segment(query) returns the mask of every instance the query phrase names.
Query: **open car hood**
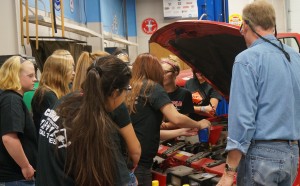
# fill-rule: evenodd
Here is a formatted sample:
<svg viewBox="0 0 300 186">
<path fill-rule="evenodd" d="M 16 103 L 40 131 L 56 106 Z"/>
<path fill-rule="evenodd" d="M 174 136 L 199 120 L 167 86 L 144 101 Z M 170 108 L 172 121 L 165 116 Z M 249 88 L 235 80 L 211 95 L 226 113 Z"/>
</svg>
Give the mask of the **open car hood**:
<svg viewBox="0 0 300 186">
<path fill-rule="evenodd" d="M 243 37 L 240 33 L 238 27 L 227 23 L 210 21 L 190 20 L 183 21 L 177 21 L 161 28 L 154 33 L 150 39 L 149 43 L 156 43 L 178 56 L 182 60 L 194 69 L 201 72 L 205 77 L 205 78 L 225 99 L 229 99 L 230 84 L 231 80 L 232 68 L 236 55 L 247 48 Z"/>
</svg>

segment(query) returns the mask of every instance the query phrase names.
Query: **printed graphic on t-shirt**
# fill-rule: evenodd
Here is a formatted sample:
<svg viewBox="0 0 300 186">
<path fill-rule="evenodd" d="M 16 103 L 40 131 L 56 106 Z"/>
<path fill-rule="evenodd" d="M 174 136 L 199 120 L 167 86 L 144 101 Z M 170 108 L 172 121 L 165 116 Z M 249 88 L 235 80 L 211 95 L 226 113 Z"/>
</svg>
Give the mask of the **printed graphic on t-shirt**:
<svg viewBox="0 0 300 186">
<path fill-rule="evenodd" d="M 193 103 L 198 105 L 202 103 L 203 98 L 199 92 L 197 91 L 192 93 L 192 97 Z"/>
<path fill-rule="evenodd" d="M 55 136 L 56 141 L 58 144 L 58 146 L 56 147 L 61 148 L 65 148 L 71 144 L 70 140 L 68 143 L 67 138 L 66 130 L 64 127 L 63 129 L 57 130 L 53 133 Z"/>
<path fill-rule="evenodd" d="M 175 107 L 178 112 L 182 106 L 182 101 L 172 101 L 172 102 Z"/>
<path fill-rule="evenodd" d="M 55 111 L 50 109 L 47 109 L 44 114 L 48 118 L 42 119 L 40 128 L 39 133 L 42 136 L 48 139 L 49 143 L 55 145 L 58 143 L 58 148 L 61 148 L 66 147 L 71 144 L 71 143 L 67 141 L 67 138 L 66 129 L 59 129 L 59 126 L 55 123 L 59 118 L 59 117 Z"/>
</svg>

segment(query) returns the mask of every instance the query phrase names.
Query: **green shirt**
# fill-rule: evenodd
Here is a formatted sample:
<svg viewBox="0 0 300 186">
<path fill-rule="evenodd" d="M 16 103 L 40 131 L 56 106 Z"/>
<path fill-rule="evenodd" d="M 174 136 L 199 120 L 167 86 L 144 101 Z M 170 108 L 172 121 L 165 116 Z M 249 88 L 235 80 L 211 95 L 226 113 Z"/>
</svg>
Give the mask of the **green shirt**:
<svg viewBox="0 0 300 186">
<path fill-rule="evenodd" d="M 30 112 L 32 111 L 31 108 L 31 101 L 35 92 L 35 91 L 38 87 L 39 86 L 39 82 L 35 82 L 34 85 L 34 89 L 25 93 L 24 92 L 23 100 L 25 103 L 25 104 Z"/>
</svg>

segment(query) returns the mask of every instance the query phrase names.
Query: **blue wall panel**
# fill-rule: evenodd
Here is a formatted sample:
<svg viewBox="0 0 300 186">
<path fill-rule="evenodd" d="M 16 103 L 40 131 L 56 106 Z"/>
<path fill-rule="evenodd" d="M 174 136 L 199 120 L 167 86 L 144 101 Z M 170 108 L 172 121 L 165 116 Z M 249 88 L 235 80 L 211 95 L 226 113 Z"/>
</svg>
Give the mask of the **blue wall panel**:
<svg viewBox="0 0 300 186">
<path fill-rule="evenodd" d="M 101 5 L 101 20 L 103 25 L 104 31 L 123 36 L 127 35 L 125 34 L 124 15 L 123 0 L 102 0 L 100 1 Z"/>
<path fill-rule="evenodd" d="M 104 31 L 126 37 L 126 36 L 133 37 L 137 36 L 136 23 L 136 0 L 78 0 L 74 0 L 74 9 L 72 13 L 70 6 L 70 0 L 64 0 L 64 14 L 65 18 L 72 20 L 79 23 L 96 22 L 102 22 Z M 43 11 L 50 12 L 50 0 L 41 0 L 45 3 L 45 8 L 42 3 L 38 1 L 38 9 Z M 35 0 L 29 0 L 29 7 L 35 7 Z M 56 11 L 56 16 L 60 18 L 60 11 Z M 124 17 L 125 13 L 125 8 L 126 6 L 126 10 L 127 18 Z M 32 15 L 31 11 L 28 15 Z M 58 2 L 60 0 L 53 0 Z M 46 14 L 40 14 L 43 16 Z M 127 26 L 125 25 L 127 21 Z M 126 2 L 126 5 L 123 4 Z"/>
<path fill-rule="evenodd" d="M 136 17 L 136 0 L 129 0 L 125 1 L 127 2 L 126 8 L 127 12 L 127 22 L 128 36 L 131 37 L 135 37 L 137 36 L 137 32 Z"/>
<path fill-rule="evenodd" d="M 86 0 L 86 10 L 87 18 L 87 22 L 101 22 L 101 18 L 100 5 L 100 1 L 98 0 Z"/>
<path fill-rule="evenodd" d="M 214 19 L 215 21 L 228 22 L 228 0 L 215 0 L 214 9 L 215 19 Z"/>
<path fill-rule="evenodd" d="M 64 17 L 77 22 L 82 23 L 86 22 L 86 20 L 84 12 L 84 1 L 82 0 L 74 0 L 74 8 L 73 12 L 71 11 L 70 4 L 70 0 L 64 0 Z M 50 1 L 48 0 L 43 0 L 47 12 L 50 12 Z M 29 0 L 28 3 L 30 7 L 35 7 L 35 0 Z M 39 1 L 38 2 L 38 9 L 43 10 L 44 10 L 44 8 L 43 4 Z M 56 16 L 60 16 L 60 11 L 57 11 L 56 9 Z M 43 16 L 44 16 L 44 14 L 40 14 Z M 31 13 L 28 14 L 31 15 Z M 56 1 L 58 0 L 53 0 Z M 24 14 L 25 16 L 25 13 Z"/>
<path fill-rule="evenodd" d="M 79 23 L 94 22 L 103 22 L 103 27 L 106 32 L 111 32 L 118 35 L 125 36 L 133 37 L 137 36 L 136 13 L 136 0 L 74 0 L 74 9 L 72 13 L 70 6 L 70 0 L 64 0 L 64 9 L 65 17 Z M 199 19 L 203 13 L 208 14 L 202 18 L 205 20 L 224 21 L 228 22 L 228 0 L 197 0 L 198 8 L 198 17 Z M 46 0 L 43 0 L 47 12 L 50 12 L 50 1 Z M 44 10 L 44 6 L 38 0 L 38 7 L 40 10 Z M 29 0 L 29 6 L 34 7 L 35 0 Z M 126 8 L 127 18 L 124 17 L 124 4 L 126 1 Z M 56 15 L 60 17 L 60 11 L 56 11 Z M 125 25 L 127 21 L 127 26 Z M 53 0 L 58 1 L 60 0 Z"/>
<path fill-rule="evenodd" d="M 221 21 L 224 22 L 224 21 L 228 22 L 228 0 L 197 0 L 198 10 L 198 20 L 201 16 L 201 15 L 205 14 L 208 16 L 203 16 L 203 20 Z"/>
<path fill-rule="evenodd" d="M 214 17 L 214 1 L 212 0 L 197 0 L 198 12 L 198 19 L 204 14 L 208 15 L 207 16 L 203 16 L 202 20 L 212 20 L 216 19 Z"/>
</svg>

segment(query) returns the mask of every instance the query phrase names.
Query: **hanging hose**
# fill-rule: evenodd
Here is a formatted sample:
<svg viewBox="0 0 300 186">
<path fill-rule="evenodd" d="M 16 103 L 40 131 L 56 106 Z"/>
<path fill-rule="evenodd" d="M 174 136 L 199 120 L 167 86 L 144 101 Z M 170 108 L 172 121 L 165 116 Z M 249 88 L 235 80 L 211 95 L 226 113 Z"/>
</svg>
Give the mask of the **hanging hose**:
<svg viewBox="0 0 300 186">
<path fill-rule="evenodd" d="M 51 19 L 51 23 L 52 37 L 54 37 L 54 24 L 53 9 L 53 0 L 50 0 L 50 5 Z"/>
<path fill-rule="evenodd" d="M 36 31 L 36 50 L 38 50 L 38 4 L 37 0 L 35 0 L 35 17 Z"/>
<path fill-rule="evenodd" d="M 53 20 L 55 33 L 57 33 L 57 28 L 56 19 L 55 6 L 55 0 L 51 0 L 52 4 L 52 11 L 53 15 L 52 13 L 53 17 Z"/>
<path fill-rule="evenodd" d="M 21 46 L 24 46 L 24 35 L 23 20 L 23 9 L 22 0 L 20 0 L 20 23 L 21 37 Z"/>
<path fill-rule="evenodd" d="M 64 7 L 63 0 L 60 0 L 60 4 L 61 14 L 61 20 L 62 34 L 63 39 L 65 35 L 64 30 Z"/>
<path fill-rule="evenodd" d="M 26 11 L 26 30 L 27 44 L 29 44 L 30 43 L 29 38 L 29 25 L 28 10 L 28 0 L 25 1 Z"/>
</svg>

